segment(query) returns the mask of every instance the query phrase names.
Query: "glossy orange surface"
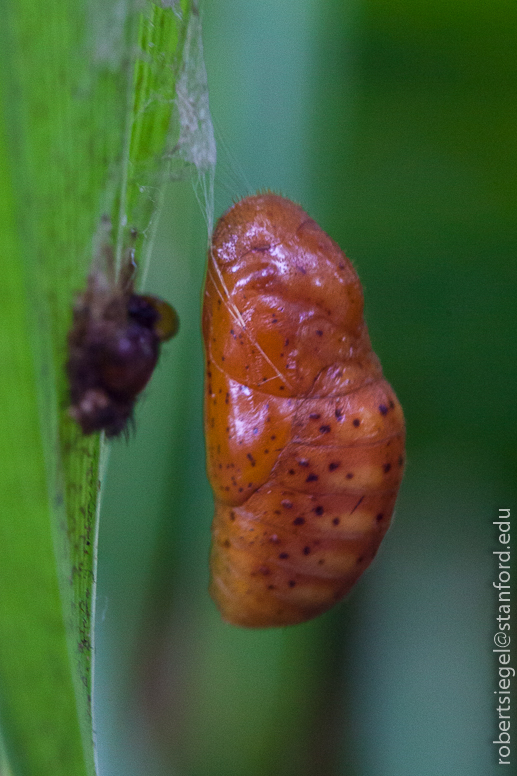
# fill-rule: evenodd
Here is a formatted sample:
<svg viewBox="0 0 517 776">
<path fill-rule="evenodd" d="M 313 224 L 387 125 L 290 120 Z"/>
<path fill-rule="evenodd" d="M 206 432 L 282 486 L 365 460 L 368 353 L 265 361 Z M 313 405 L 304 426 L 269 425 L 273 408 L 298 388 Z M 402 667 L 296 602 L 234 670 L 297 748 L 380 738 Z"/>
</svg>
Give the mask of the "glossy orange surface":
<svg viewBox="0 0 517 776">
<path fill-rule="evenodd" d="M 301 623 L 325 611 L 347 593 L 373 558 L 388 527 L 403 471 L 405 430 L 402 410 L 372 350 L 363 315 L 363 293 L 357 274 L 344 253 L 299 206 L 285 198 L 269 193 L 249 197 L 235 204 L 217 223 L 210 250 L 203 313 L 206 366 L 205 416 L 208 472 L 216 500 L 211 558 L 211 593 L 225 620 L 245 627 L 267 627 Z"/>
</svg>

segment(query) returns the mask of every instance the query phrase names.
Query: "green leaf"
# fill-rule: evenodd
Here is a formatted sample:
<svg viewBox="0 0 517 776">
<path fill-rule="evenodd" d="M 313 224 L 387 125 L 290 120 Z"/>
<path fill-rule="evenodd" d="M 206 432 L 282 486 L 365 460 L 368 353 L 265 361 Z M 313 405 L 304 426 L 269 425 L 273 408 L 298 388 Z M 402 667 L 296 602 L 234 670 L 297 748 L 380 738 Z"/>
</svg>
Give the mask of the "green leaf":
<svg viewBox="0 0 517 776">
<path fill-rule="evenodd" d="M 0 253 L 4 322 L 0 335 L 0 426 L 3 432 L 0 459 L 0 718 L 10 765 L 15 776 L 77 776 L 95 773 L 91 715 L 92 657 L 92 604 L 95 594 L 97 522 L 101 449 L 98 435 L 86 438 L 67 415 L 66 344 L 74 296 L 84 287 L 102 215 L 109 214 L 113 223 L 116 254 L 120 264 L 132 230 L 138 229 L 137 257 L 148 249 L 161 194 L 182 130 L 181 116 L 173 122 L 176 81 L 188 69 L 181 57 L 184 41 L 189 39 L 193 15 L 189 2 L 138 3 L 101 0 L 32 3 L 28 0 L 6 0 L 0 38 Z"/>
</svg>

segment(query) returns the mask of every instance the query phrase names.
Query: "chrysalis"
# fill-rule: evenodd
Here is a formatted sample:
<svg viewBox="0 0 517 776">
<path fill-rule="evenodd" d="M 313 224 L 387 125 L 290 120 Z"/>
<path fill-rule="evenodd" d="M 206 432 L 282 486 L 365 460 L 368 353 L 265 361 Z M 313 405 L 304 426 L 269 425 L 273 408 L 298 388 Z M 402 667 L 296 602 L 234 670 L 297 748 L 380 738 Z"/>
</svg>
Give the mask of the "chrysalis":
<svg viewBox="0 0 517 776">
<path fill-rule="evenodd" d="M 210 249 L 203 315 L 206 368 L 205 415 L 208 471 L 216 502 L 212 531 L 211 594 L 226 621 L 246 627 L 281 626 L 303 622 L 329 609 L 349 591 L 373 558 L 388 527 L 403 473 L 405 429 L 402 410 L 372 350 L 363 314 L 363 293 L 357 274 L 344 253 L 299 206 L 285 198 L 269 193 L 245 198 L 230 209 L 217 224 Z"/>
</svg>

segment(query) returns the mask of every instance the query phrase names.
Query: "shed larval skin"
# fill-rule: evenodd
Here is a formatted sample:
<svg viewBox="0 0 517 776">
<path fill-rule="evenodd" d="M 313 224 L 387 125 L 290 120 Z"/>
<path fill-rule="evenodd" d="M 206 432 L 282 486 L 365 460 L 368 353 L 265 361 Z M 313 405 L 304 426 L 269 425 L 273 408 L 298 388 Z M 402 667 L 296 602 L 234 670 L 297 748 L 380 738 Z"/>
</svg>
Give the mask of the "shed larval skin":
<svg viewBox="0 0 517 776">
<path fill-rule="evenodd" d="M 206 358 L 205 418 L 207 445 L 207 467 L 216 502 L 212 533 L 210 592 L 226 621 L 244 627 L 270 627 L 301 623 L 325 612 L 347 593 L 372 560 L 389 525 L 403 471 L 405 430 L 402 410 L 373 352 L 363 317 L 363 293 L 357 274 L 344 253 L 298 205 L 280 196 L 268 193 L 249 197 L 235 204 L 217 223 L 210 250 L 203 313 L 203 329 Z"/>
</svg>

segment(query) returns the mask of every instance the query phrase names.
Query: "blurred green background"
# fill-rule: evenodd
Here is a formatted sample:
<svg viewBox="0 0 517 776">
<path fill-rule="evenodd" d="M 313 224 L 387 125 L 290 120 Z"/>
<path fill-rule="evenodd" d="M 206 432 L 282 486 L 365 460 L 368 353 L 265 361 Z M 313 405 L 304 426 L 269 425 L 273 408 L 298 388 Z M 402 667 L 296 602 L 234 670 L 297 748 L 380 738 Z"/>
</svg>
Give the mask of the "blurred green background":
<svg viewBox="0 0 517 776">
<path fill-rule="evenodd" d="M 206 0 L 203 6 L 205 54 L 219 153 L 215 195 L 216 217 L 237 198 L 266 187 L 299 201 L 353 260 L 364 285 L 367 319 L 373 344 L 405 410 L 408 433 L 407 468 L 393 526 L 377 558 L 346 602 L 311 624 L 273 631 L 247 632 L 222 624 L 206 590 L 212 499 L 205 475 L 202 422 L 202 354 L 199 320 L 207 235 L 205 222 L 189 182 L 172 182 L 146 287 L 172 301 L 181 315 L 181 333 L 164 351 L 162 362 L 138 410 L 136 437 L 112 446 L 100 533 L 96 682 L 96 722 L 101 773 L 107 776 L 245 776 L 487 776 L 496 772 L 495 660 L 491 650 L 496 618 L 495 563 L 497 509 L 515 505 L 517 220 L 515 102 L 517 83 L 517 9 L 513 0 L 435 0 L 434 4 L 416 0 Z"/>
</svg>

